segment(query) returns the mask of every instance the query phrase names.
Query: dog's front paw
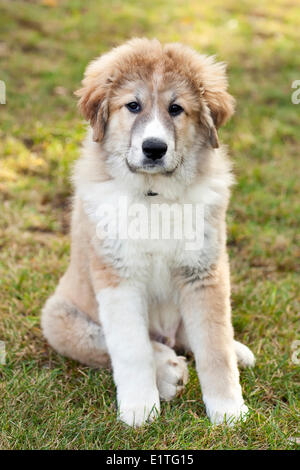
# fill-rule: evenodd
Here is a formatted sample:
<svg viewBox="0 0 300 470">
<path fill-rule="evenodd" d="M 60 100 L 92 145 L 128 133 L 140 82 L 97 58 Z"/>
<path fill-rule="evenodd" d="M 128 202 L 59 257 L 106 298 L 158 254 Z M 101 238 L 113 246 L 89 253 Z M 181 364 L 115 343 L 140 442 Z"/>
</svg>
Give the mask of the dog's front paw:
<svg viewBox="0 0 300 470">
<path fill-rule="evenodd" d="M 242 399 L 235 400 L 217 399 L 210 399 L 212 398 L 204 400 L 206 407 L 207 414 L 210 419 L 212 424 L 216 425 L 224 423 L 231 426 L 240 421 L 244 420 L 247 416 L 249 411 L 247 406 L 244 403 Z"/>
<path fill-rule="evenodd" d="M 118 418 L 126 424 L 133 427 L 139 427 L 147 423 L 149 423 L 159 416 L 160 412 L 160 405 L 158 393 L 152 397 L 144 400 L 140 398 L 135 400 L 134 402 L 126 403 L 121 401 L 119 407 L 119 413 Z"/>
</svg>

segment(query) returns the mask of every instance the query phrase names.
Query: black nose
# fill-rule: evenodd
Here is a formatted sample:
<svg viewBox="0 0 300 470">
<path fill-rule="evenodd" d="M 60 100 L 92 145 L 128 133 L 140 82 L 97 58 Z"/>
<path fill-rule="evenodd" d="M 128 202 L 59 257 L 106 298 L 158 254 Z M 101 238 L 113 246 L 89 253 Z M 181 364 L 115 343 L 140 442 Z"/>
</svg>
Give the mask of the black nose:
<svg viewBox="0 0 300 470">
<path fill-rule="evenodd" d="M 142 145 L 142 149 L 145 156 L 153 161 L 161 158 L 164 156 L 167 150 L 167 144 L 159 139 L 149 138 L 144 141 Z"/>
</svg>

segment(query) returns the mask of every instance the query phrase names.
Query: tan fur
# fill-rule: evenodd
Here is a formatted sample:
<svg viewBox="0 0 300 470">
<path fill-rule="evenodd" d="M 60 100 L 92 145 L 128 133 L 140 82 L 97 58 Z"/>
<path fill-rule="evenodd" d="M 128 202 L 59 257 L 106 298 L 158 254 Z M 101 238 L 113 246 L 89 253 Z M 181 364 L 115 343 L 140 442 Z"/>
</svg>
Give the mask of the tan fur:
<svg viewBox="0 0 300 470">
<path fill-rule="evenodd" d="M 116 271 L 106 262 L 97 255 L 94 249 L 91 247 L 90 258 L 90 268 L 92 283 L 94 288 L 94 292 L 98 292 L 102 289 L 109 287 L 115 287 L 120 283 L 120 278 Z"/>
<path fill-rule="evenodd" d="M 67 271 L 61 280 L 57 289 L 57 294 L 67 299 L 79 310 L 97 323 L 99 322 L 97 310 L 98 310 L 95 295 L 100 289 L 111 286 L 116 286 L 119 281 L 119 276 L 109 265 L 97 255 L 93 246 L 94 227 L 89 220 L 84 211 L 81 203 L 77 200 L 74 204 L 71 237 L 72 237 L 71 254 L 71 261 Z"/>
<path fill-rule="evenodd" d="M 107 121 L 109 117 L 109 102 L 111 106 L 118 101 L 118 94 L 121 88 L 125 86 L 131 80 L 150 81 L 154 73 L 160 73 L 166 88 L 175 82 L 180 95 L 187 94 L 187 99 L 190 103 L 190 112 L 199 114 L 199 106 L 203 109 L 201 118 L 209 128 L 205 107 L 209 108 L 214 123 L 217 129 L 226 122 L 234 112 L 234 99 L 227 91 L 227 81 L 225 73 L 225 63 L 216 63 L 212 57 L 201 56 L 188 47 L 180 44 L 168 44 L 162 47 L 158 40 L 134 39 L 91 62 L 86 71 L 82 86 L 75 94 L 80 97 L 79 106 L 85 118 L 90 121 L 94 131 L 94 140 L 98 141 L 103 138 Z M 211 132 L 214 146 L 218 146 L 216 139 L 216 132 L 214 128 Z M 194 89 L 195 97 L 189 92 Z"/>
<path fill-rule="evenodd" d="M 183 287 L 181 297 L 185 326 L 188 333 L 199 326 L 195 322 L 195 318 L 193 315 L 194 308 L 201 305 L 202 317 L 198 317 L 198 321 L 202 323 L 199 329 L 205 332 L 203 336 L 196 338 L 201 346 L 202 355 L 196 353 L 196 363 L 199 376 L 203 377 L 204 374 L 213 376 L 209 382 L 211 387 L 217 392 L 221 394 L 224 389 L 226 389 L 226 384 L 221 380 L 221 377 L 229 381 L 236 378 L 233 365 L 235 365 L 236 359 L 231 353 L 233 346 L 233 330 L 231 324 L 230 301 L 229 266 L 226 254 L 221 257 L 217 266 L 203 279 L 199 283 L 189 284 Z M 202 384 L 202 393 L 206 393 L 205 387 Z M 219 369 L 219 374 L 214 372 Z M 213 371 L 214 375 L 210 373 Z"/>
</svg>

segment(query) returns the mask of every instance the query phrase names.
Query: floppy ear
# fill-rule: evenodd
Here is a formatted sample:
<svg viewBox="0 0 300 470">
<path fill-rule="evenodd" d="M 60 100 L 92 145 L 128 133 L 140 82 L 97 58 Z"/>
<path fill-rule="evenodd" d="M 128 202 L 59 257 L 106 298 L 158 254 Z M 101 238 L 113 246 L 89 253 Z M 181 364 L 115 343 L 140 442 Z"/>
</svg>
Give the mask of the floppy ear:
<svg viewBox="0 0 300 470">
<path fill-rule="evenodd" d="M 214 124 L 217 130 L 221 126 L 227 122 L 234 112 L 234 108 L 235 100 L 226 90 L 218 92 L 212 93 L 208 91 L 205 96 Z"/>
<path fill-rule="evenodd" d="M 201 118 L 202 123 L 207 128 L 208 139 L 210 143 L 213 148 L 219 148 L 219 143 L 217 129 L 222 125 L 226 123 L 229 118 L 231 117 L 234 112 L 234 98 L 230 94 L 225 91 L 212 93 L 203 91 L 202 93 L 202 108 L 203 110 Z"/>
<path fill-rule="evenodd" d="M 218 135 L 215 122 L 214 122 L 211 111 L 206 102 L 202 97 L 202 108 L 200 117 L 200 121 L 203 128 L 205 129 L 206 133 L 206 137 L 213 149 L 214 148 L 219 148 L 219 142 Z"/>
<path fill-rule="evenodd" d="M 104 138 L 105 130 L 109 115 L 108 97 L 111 80 L 107 75 L 107 71 L 102 65 L 103 60 L 101 58 L 94 61 L 87 67 L 84 79 L 82 82 L 83 87 L 76 91 L 74 94 L 80 98 L 78 104 L 79 108 L 86 120 L 90 121 L 90 123 L 93 129 L 93 140 L 99 142 Z"/>
<path fill-rule="evenodd" d="M 215 62 L 214 57 L 208 57 L 202 56 L 201 85 L 200 89 L 201 99 L 204 111 L 204 118 L 208 131 L 209 140 L 213 148 L 219 148 L 217 129 L 227 122 L 229 118 L 233 115 L 234 111 L 235 100 L 227 91 L 226 65 L 223 63 L 219 63 Z"/>
</svg>

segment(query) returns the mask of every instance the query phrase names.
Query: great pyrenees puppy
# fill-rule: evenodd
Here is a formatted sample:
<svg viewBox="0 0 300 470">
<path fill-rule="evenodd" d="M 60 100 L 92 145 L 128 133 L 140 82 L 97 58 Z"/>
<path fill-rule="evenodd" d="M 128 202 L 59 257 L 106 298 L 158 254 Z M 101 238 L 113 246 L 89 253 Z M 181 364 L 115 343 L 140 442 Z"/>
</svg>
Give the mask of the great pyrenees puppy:
<svg viewBox="0 0 300 470">
<path fill-rule="evenodd" d="M 250 366 L 254 364 L 254 356 L 248 348 L 235 340 L 231 322 L 229 265 L 226 249 L 226 230 L 225 217 L 232 181 L 231 166 L 224 148 L 220 146 L 217 131 L 234 113 L 234 100 L 228 92 L 225 65 L 180 44 L 161 45 L 158 40 L 134 39 L 91 62 L 87 67 L 81 89 L 77 91 L 80 111 L 90 124 L 80 158 L 76 164 L 73 176 L 75 192 L 73 200 L 71 258 L 70 263 L 53 296 L 48 299 L 42 314 L 42 331 L 52 347 L 62 354 L 93 367 L 111 366 L 117 390 L 119 418 L 129 425 L 140 426 L 156 418 L 160 411 L 160 399 L 170 400 L 183 389 L 188 380 L 188 370 L 185 357 L 177 355 L 178 351 L 193 352 L 206 410 L 212 423 L 235 422 L 247 415 L 248 409 L 243 400 L 237 363 Z"/>
</svg>

